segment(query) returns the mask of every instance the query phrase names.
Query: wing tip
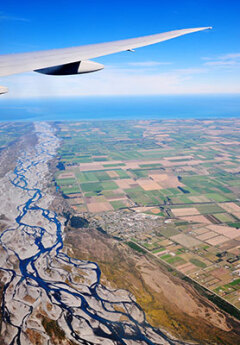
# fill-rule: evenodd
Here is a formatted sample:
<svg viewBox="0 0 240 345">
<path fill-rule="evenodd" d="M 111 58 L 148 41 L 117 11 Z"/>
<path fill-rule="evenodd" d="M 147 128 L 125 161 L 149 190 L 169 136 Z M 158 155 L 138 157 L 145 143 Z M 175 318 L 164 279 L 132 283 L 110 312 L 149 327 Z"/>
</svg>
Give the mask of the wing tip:
<svg viewBox="0 0 240 345">
<path fill-rule="evenodd" d="M 214 28 L 212 26 L 208 26 L 206 27 L 200 27 L 195 29 L 199 31 L 207 30 L 211 30 Z"/>
<path fill-rule="evenodd" d="M 209 26 L 205 27 L 197 27 L 186 29 L 179 30 L 183 32 L 183 34 L 188 33 L 192 33 L 201 31 L 210 30 L 214 28 L 212 26 Z"/>
</svg>

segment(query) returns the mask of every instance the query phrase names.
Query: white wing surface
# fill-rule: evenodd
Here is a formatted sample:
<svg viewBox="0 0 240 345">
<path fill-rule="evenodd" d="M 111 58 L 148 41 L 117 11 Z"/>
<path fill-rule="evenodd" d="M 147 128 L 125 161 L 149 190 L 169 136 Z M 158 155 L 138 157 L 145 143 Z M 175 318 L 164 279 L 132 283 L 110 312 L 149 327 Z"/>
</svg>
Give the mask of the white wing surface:
<svg viewBox="0 0 240 345">
<path fill-rule="evenodd" d="M 178 30 L 136 38 L 116 41 L 105 43 L 94 44 L 77 47 L 51 50 L 40 51 L 25 53 L 12 54 L 4 55 L 0 55 L 0 76 L 4 76 L 31 71 L 39 70 L 38 72 L 49 74 L 64 74 L 86 73 L 103 68 L 103 66 L 98 63 L 99 67 L 91 68 L 88 60 L 94 58 L 116 53 L 154 44 L 187 34 L 212 28 L 210 27 L 201 27 L 199 28 L 195 28 Z M 80 70 L 80 62 L 87 62 L 84 66 L 82 73 Z M 78 63 L 77 68 L 77 73 L 74 63 Z M 61 67 L 61 71 L 58 73 L 55 71 L 57 70 Z M 71 73 L 67 73 L 70 67 Z M 86 70 L 86 65 L 88 66 L 88 70 Z M 63 66 L 68 66 L 67 69 Z M 98 64 L 93 62 L 92 62 L 94 64 Z"/>
</svg>

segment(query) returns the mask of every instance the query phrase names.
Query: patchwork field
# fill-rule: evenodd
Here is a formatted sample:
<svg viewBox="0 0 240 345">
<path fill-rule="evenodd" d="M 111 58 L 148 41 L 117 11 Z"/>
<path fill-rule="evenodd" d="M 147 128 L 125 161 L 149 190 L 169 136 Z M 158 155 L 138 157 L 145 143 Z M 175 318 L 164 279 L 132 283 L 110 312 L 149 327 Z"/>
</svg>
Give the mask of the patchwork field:
<svg viewBox="0 0 240 345">
<path fill-rule="evenodd" d="M 171 266 L 220 296 L 233 305 L 240 309 L 240 153 L 240 119 L 222 120 L 121 121 L 107 122 L 79 122 L 57 123 L 58 136 L 63 140 L 58 153 L 58 170 L 55 176 L 55 184 L 58 192 L 62 193 L 75 213 L 99 223 L 102 229 L 112 235 L 128 243 L 134 243 L 134 249 L 144 248 L 161 261 Z"/>
</svg>

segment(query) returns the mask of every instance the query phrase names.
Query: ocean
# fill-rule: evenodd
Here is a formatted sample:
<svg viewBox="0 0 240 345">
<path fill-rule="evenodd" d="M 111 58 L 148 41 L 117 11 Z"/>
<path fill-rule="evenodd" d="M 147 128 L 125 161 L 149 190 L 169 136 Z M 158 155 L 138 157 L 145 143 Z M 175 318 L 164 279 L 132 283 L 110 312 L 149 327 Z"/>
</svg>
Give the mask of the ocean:
<svg viewBox="0 0 240 345">
<path fill-rule="evenodd" d="M 87 97 L 72 98 L 38 99 L 5 99 L 2 95 L 0 99 L 0 121 L 42 121 L 107 120 L 123 120 L 146 119 L 195 119 L 232 118 L 240 116 L 240 95 L 209 95 L 193 96 L 179 95 L 177 96 L 143 96 L 95 97 L 91 96 Z"/>
</svg>

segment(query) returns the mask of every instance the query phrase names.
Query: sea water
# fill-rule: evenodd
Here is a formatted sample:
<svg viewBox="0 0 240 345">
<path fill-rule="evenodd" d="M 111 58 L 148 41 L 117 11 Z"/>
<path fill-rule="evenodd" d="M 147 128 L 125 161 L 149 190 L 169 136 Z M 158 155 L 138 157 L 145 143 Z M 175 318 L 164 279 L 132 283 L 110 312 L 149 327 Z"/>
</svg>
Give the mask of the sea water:
<svg viewBox="0 0 240 345">
<path fill-rule="evenodd" d="M 177 96 L 125 96 L 112 97 L 108 96 L 96 97 L 90 96 L 86 97 L 72 98 L 31 99 L 12 99 L 1 96 L 0 103 L 0 121 L 24 121 L 22 120 L 37 121 L 92 120 L 123 120 L 146 119 L 184 119 L 191 118 L 195 119 L 218 118 L 224 118 L 222 117 L 232 118 L 240 116 L 240 95 L 195 95 L 188 96 L 179 95 Z"/>
</svg>

